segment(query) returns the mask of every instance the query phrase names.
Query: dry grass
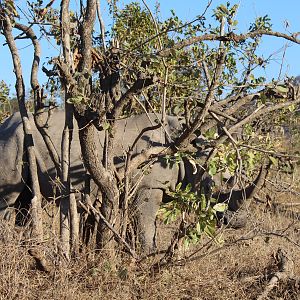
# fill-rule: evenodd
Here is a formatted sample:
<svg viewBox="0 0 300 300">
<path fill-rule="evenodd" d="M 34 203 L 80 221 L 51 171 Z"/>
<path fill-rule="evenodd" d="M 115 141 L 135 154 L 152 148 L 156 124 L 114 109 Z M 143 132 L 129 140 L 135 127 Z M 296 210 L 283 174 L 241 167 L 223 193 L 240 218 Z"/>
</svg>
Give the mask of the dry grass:
<svg viewBox="0 0 300 300">
<path fill-rule="evenodd" d="M 45 253 L 47 260 L 51 265 L 52 273 L 48 274 L 37 270 L 33 258 L 27 253 L 30 246 L 29 242 L 24 241 L 23 229 L 15 229 L 4 223 L 0 223 L 0 299 L 123 299 L 256 299 L 267 284 L 271 275 L 278 270 L 275 255 L 279 247 L 285 250 L 293 267 L 290 273 L 290 278 L 280 283 L 269 295 L 269 299 L 299 299 L 300 291 L 300 227 L 299 220 L 295 220 L 296 211 L 288 213 L 275 211 L 269 206 L 264 203 L 257 203 L 253 202 L 250 207 L 249 221 L 246 228 L 238 230 L 226 230 L 222 232 L 225 242 L 223 246 L 211 244 L 204 248 L 193 256 L 193 260 L 181 265 L 176 265 L 162 269 L 158 274 L 150 274 L 149 267 L 153 262 L 153 258 L 138 265 L 131 262 L 126 255 L 119 255 L 113 259 L 108 259 L 105 253 L 95 254 L 85 249 L 79 257 L 67 266 L 60 265 L 56 237 L 48 233 L 48 241 L 39 248 Z M 286 201 L 295 202 L 298 198 L 293 194 L 285 193 Z M 274 193 L 274 200 L 278 196 L 282 201 L 282 193 Z M 261 195 L 262 200 L 270 191 L 266 190 Z"/>
</svg>

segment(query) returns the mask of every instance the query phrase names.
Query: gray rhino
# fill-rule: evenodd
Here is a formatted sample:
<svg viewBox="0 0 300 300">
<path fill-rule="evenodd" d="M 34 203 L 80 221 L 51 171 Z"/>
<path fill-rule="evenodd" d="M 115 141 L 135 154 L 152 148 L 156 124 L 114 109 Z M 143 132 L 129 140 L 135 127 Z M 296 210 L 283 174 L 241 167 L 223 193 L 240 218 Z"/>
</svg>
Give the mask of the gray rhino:
<svg viewBox="0 0 300 300">
<path fill-rule="evenodd" d="M 138 220 L 141 244 L 146 249 L 152 249 L 155 243 L 155 220 L 158 209 L 165 197 L 166 189 L 174 190 L 179 180 L 185 184 L 191 182 L 194 187 L 198 186 L 199 177 L 195 176 L 193 166 L 189 161 L 179 164 L 169 164 L 165 159 L 158 159 L 147 169 L 140 168 L 132 175 L 131 184 L 139 184 L 135 191 L 134 207 L 136 207 L 136 216 Z M 24 136 L 22 124 L 19 113 L 15 113 L 0 126 L 0 162 L 1 166 L 0 173 L 0 214 L 7 219 L 11 216 L 14 209 L 19 203 L 31 199 L 27 188 L 30 183 L 30 176 L 24 149 Z M 143 129 L 156 123 L 160 116 L 153 114 L 141 114 L 117 121 L 117 128 L 114 141 L 114 155 L 116 167 L 121 166 L 124 162 L 125 153 Z M 36 150 L 41 191 L 44 197 L 50 199 L 53 195 L 53 186 L 57 181 L 57 175 L 56 170 L 39 132 L 34 129 L 33 134 Z M 133 157 L 151 147 L 168 146 L 172 139 L 181 129 L 181 125 L 177 117 L 166 116 L 166 125 L 159 129 L 145 132 L 136 144 L 133 150 Z M 78 197 L 83 192 L 85 169 L 82 161 L 77 127 L 75 126 L 72 144 L 71 157 L 71 181 L 74 188 L 78 193 Z M 54 144 L 59 154 L 64 119 L 64 112 L 56 109 L 45 125 Z M 242 191 L 235 191 L 222 196 L 224 201 L 229 199 L 229 207 L 233 210 L 237 210 L 242 204 L 243 195 Z M 97 131 L 96 142 L 99 149 L 100 158 L 103 151 L 104 131 Z M 246 199 L 253 192 L 255 184 L 246 189 Z M 94 187 L 91 193 L 92 199 L 97 197 L 98 189 Z M 31 117 L 32 129 L 35 128 L 33 118 Z"/>
</svg>

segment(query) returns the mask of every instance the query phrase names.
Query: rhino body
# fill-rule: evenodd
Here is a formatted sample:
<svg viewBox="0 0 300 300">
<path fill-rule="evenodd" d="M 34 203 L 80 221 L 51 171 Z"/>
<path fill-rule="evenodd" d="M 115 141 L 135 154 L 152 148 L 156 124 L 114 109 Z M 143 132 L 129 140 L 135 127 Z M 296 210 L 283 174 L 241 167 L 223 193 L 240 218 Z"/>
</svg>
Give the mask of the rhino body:
<svg viewBox="0 0 300 300">
<path fill-rule="evenodd" d="M 168 164 L 164 159 L 159 159 L 145 172 L 139 169 L 134 174 L 131 179 L 131 184 L 139 184 L 135 195 L 136 216 L 138 220 L 141 244 L 144 248 L 151 249 L 155 242 L 155 220 L 158 209 L 163 200 L 166 189 L 173 190 L 179 181 L 186 183 L 191 182 L 193 186 L 197 186 L 196 178 L 193 174 L 193 168 L 187 161 L 184 167 L 177 164 Z M 24 136 L 22 123 L 19 113 L 15 113 L 0 126 L 0 162 L 1 166 L 0 173 L 0 214 L 7 220 L 18 203 L 30 199 L 27 186 L 30 182 L 30 176 L 24 148 Z M 144 128 L 157 124 L 156 119 L 161 117 L 154 114 L 142 114 L 117 121 L 113 150 L 116 166 L 124 165 L 125 154 L 136 138 Z M 32 115 L 30 118 L 33 130 L 33 138 L 35 143 L 41 192 L 46 199 L 53 197 L 53 186 L 57 181 L 58 175 L 40 134 L 34 124 Z M 143 134 L 133 150 L 132 157 L 151 147 L 168 146 L 171 136 L 176 136 L 181 129 L 180 123 L 177 117 L 167 115 L 165 128 L 148 131 Z M 72 185 L 80 197 L 84 189 L 85 170 L 82 160 L 78 132 L 78 128 L 75 123 L 71 152 L 71 164 L 70 168 Z M 56 110 L 46 124 L 49 134 L 59 154 L 64 124 L 64 111 Z M 95 141 L 101 158 L 103 153 L 104 131 L 97 131 Z M 98 189 L 94 184 L 90 195 L 95 200 L 98 195 Z"/>
<path fill-rule="evenodd" d="M 23 196 L 26 187 L 30 182 L 30 176 L 24 148 L 24 135 L 22 123 L 19 113 L 15 113 L 0 126 L 0 162 L 2 166 L 0 170 L 0 213 L 5 219 L 9 218 L 17 203 L 26 201 Z M 178 180 L 179 173 L 177 164 L 172 166 L 161 160 L 154 163 L 151 168 L 145 174 L 140 171 L 136 172 L 132 179 L 132 184 L 139 181 L 139 186 L 137 190 L 135 203 L 138 203 L 138 216 L 144 229 L 144 243 L 149 244 L 149 240 L 153 240 L 153 233 L 155 229 L 154 220 L 165 190 L 174 188 Z M 117 121 L 114 143 L 114 157 L 116 166 L 123 165 L 126 152 L 139 134 L 146 127 L 156 125 L 156 121 L 160 116 L 153 114 L 142 114 Z M 53 198 L 52 190 L 58 175 L 40 134 L 34 124 L 33 116 L 30 116 L 36 152 L 41 192 L 44 198 Z M 180 123 L 176 117 L 167 116 L 166 125 L 162 128 L 146 132 L 139 140 L 133 150 L 133 157 L 150 147 L 165 146 L 169 143 L 168 138 L 180 130 Z M 85 171 L 82 160 L 77 126 L 74 121 L 74 132 L 72 141 L 70 170 L 72 186 L 80 194 L 84 188 Z M 64 111 L 56 110 L 46 124 L 50 136 L 59 154 L 64 123 Z M 99 149 L 98 155 L 102 158 L 104 137 L 104 131 L 97 131 L 95 140 Z M 93 185 L 92 198 L 96 198 L 99 190 Z M 29 193 L 25 193 L 27 198 Z"/>
</svg>

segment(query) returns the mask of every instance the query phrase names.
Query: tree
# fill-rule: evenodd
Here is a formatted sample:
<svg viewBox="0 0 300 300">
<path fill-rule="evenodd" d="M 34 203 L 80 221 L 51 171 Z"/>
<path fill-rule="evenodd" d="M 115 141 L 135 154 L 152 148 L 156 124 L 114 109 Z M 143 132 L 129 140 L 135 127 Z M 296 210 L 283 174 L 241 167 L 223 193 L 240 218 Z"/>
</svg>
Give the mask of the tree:
<svg viewBox="0 0 300 300">
<path fill-rule="evenodd" d="M 10 97 L 10 89 L 8 85 L 2 80 L 1 82 L 0 80 L 0 122 L 4 121 L 3 120 L 14 112 L 18 111 L 18 102 L 16 98 L 14 97 Z"/>
<path fill-rule="evenodd" d="M 1 111 L 1 115 L 0 120 L 2 120 L 10 113 L 9 108 L 9 89 L 7 85 L 4 81 L 1 81 L 0 84 L 0 99 Z"/>
<path fill-rule="evenodd" d="M 236 17 L 238 5 L 220 5 L 214 9 L 215 24 L 206 24 L 205 15 L 211 1 L 204 12 L 191 22 L 183 23 L 174 13 L 169 19 L 162 21 L 152 12 L 143 0 L 143 6 L 133 2 L 122 8 L 118 8 L 118 1 L 107 1 L 114 24 L 107 32 L 101 14 L 99 0 L 80 1 L 80 11 L 74 13 L 70 8 L 70 0 L 61 0 L 59 9 L 54 9 L 54 1 L 29 1 L 28 6 L 33 19 L 28 23 L 20 17 L 13 0 L 1 1 L 1 32 L 5 37 L 12 53 L 17 79 L 17 95 L 26 131 L 26 118 L 24 86 L 18 54 L 12 34 L 14 28 L 22 32 L 17 38 L 25 37 L 31 40 L 34 47 L 31 87 L 34 93 L 35 112 L 47 112 L 44 102 L 44 92 L 37 79 L 40 56 L 39 39 L 33 30 L 39 28 L 43 38 L 52 38 L 61 49 L 61 54 L 50 59 L 50 67 L 43 69 L 49 78 L 48 88 L 53 92 L 56 85 L 64 91 L 65 123 L 62 139 L 62 156 L 58 156 L 52 148 L 50 140 L 44 139 L 63 182 L 62 199 L 60 203 L 61 219 L 61 235 L 64 253 L 68 258 L 70 243 L 74 252 L 78 251 L 78 232 L 77 207 L 71 189 L 69 164 L 72 141 L 73 115 L 81 129 L 79 133 L 83 162 L 88 173 L 101 190 L 103 201 L 99 212 L 103 245 L 114 236 L 118 242 L 130 248 L 124 239 L 128 220 L 127 212 L 128 178 L 132 171 L 151 158 L 161 156 L 152 149 L 133 159 L 127 152 L 127 164 L 116 176 L 112 152 L 116 122 L 118 118 L 142 112 L 162 112 L 160 124 L 164 123 L 166 114 L 177 114 L 183 117 L 186 125 L 184 130 L 163 155 L 182 157 L 187 154 L 193 160 L 193 155 L 189 150 L 190 142 L 200 133 L 207 138 L 212 149 L 202 167 L 212 175 L 227 168 L 232 173 L 240 174 L 244 168 L 250 174 L 256 162 L 262 160 L 262 153 L 277 155 L 271 142 L 263 147 L 269 151 L 260 151 L 261 137 L 269 132 L 254 132 L 278 110 L 286 117 L 300 102 L 299 94 L 289 80 L 284 84 L 274 81 L 268 84 L 263 77 L 255 77 L 254 69 L 267 67 L 268 61 L 255 54 L 264 35 L 284 39 L 299 44 L 298 35 L 289 35 L 273 31 L 268 17 L 258 17 L 246 33 L 238 34 Z M 100 124 L 105 133 L 105 144 L 102 162 L 97 155 L 94 136 L 96 128 L 94 124 Z M 245 139 L 238 141 L 233 136 L 241 128 Z M 32 174 L 36 173 L 34 164 L 35 158 L 33 153 L 31 160 L 32 164 Z M 97 33 L 96 22 L 97 17 L 101 33 Z M 37 126 L 41 131 L 40 120 L 36 117 Z M 37 183 L 34 190 L 39 195 Z M 248 147 L 250 140 L 252 151 Z"/>
</svg>

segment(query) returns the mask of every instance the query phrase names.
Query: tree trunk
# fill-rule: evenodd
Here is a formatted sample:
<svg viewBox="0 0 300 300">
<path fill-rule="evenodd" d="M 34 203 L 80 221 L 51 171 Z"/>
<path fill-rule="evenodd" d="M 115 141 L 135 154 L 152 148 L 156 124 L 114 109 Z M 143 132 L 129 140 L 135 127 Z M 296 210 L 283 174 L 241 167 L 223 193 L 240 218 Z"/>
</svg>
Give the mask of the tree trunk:
<svg viewBox="0 0 300 300">
<path fill-rule="evenodd" d="M 77 204 L 76 200 L 75 193 L 70 193 L 69 199 L 70 203 L 70 216 L 71 244 L 71 251 L 72 255 L 76 257 L 79 251 L 79 218 L 77 208 Z"/>
<path fill-rule="evenodd" d="M 106 170 L 98 156 L 97 147 L 95 141 L 94 134 L 95 136 L 94 127 L 92 124 L 85 124 L 84 117 L 76 116 L 79 126 L 79 135 L 80 141 L 83 160 L 85 166 L 91 177 L 101 190 L 103 199 L 101 207 L 101 213 L 105 218 L 111 225 L 115 225 L 118 220 L 119 206 L 119 191 L 116 179 L 112 170 Z M 102 245 L 108 247 L 108 241 L 111 241 L 113 236 L 111 232 L 103 222 L 99 222 L 103 225 L 100 225 Z M 109 247 L 112 247 L 111 243 Z"/>
<path fill-rule="evenodd" d="M 16 77 L 16 88 L 18 103 L 23 125 L 24 133 L 24 138 L 25 148 L 27 152 L 28 157 L 28 161 L 32 185 L 32 200 L 31 204 L 32 226 L 32 234 L 33 238 L 37 241 L 41 241 L 43 237 L 43 233 L 41 211 L 41 198 L 39 182 L 37 168 L 33 137 L 31 126 L 25 104 L 25 89 L 22 74 L 22 69 L 20 60 L 16 44 L 14 39 L 12 35 L 12 27 L 11 22 L 7 14 L 4 19 L 3 25 L 4 34 L 12 56 L 14 68 L 14 70 Z"/>
<path fill-rule="evenodd" d="M 62 170 L 61 179 L 63 185 L 63 189 L 61 197 L 60 206 L 60 229 L 61 249 L 63 256 L 69 259 L 70 257 L 70 235 L 71 237 L 70 228 L 70 218 L 69 214 L 70 210 L 71 195 L 70 170 L 70 151 L 72 138 L 73 124 L 73 110 L 72 106 L 66 102 L 65 105 L 65 124 L 62 136 L 61 151 L 62 160 L 61 161 L 62 164 L 61 169 Z M 68 99 L 68 95 L 66 95 L 66 99 Z"/>
</svg>

